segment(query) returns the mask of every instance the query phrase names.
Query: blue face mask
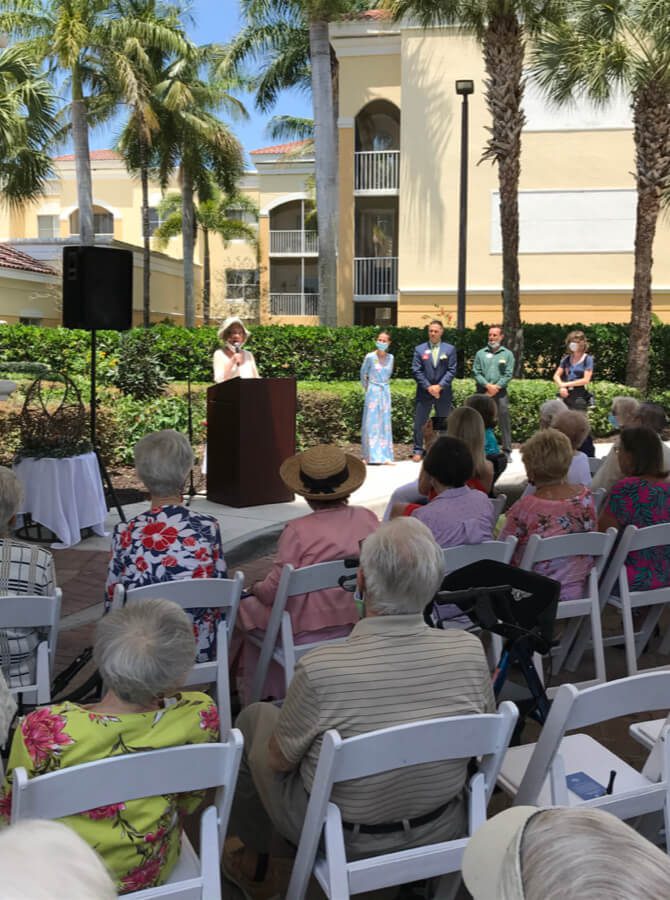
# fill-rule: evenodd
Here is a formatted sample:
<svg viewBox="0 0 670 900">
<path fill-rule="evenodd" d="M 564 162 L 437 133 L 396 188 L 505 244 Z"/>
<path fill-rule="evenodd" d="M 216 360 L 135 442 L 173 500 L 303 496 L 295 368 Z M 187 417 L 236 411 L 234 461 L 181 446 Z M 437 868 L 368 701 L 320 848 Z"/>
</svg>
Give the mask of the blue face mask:
<svg viewBox="0 0 670 900">
<path fill-rule="evenodd" d="M 610 412 L 608 415 L 608 421 L 611 426 L 615 429 L 619 429 L 619 424 L 618 419 L 615 415 Z"/>
<path fill-rule="evenodd" d="M 377 341 L 376 344 L 376 348 L 381 351 L 385 351 L 387 350 L 389 345 L 387 342 L 381 341 Z"/>
</svg>

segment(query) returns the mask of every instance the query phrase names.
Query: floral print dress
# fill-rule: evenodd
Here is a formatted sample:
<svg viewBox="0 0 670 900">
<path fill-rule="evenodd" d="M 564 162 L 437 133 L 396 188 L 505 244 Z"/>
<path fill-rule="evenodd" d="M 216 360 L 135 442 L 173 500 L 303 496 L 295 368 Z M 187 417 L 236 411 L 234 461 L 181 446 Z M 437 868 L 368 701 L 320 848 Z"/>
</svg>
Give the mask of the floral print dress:
<svg viewBox="0 0 670 900">
<path fill-rule="evenodd" d="M 631 524 L 640 528 L 670 522 L 670 483 L 661 481 L 651 481 L 638 477 L 625 477 L 614 484 L 606 501 L 606 509 L 614 518 L 621 529 Z M 650 590 L 670 585 L 670 546 L 665 545 L 632 552 L 627 556 L 625 564 L 630 588 L 635 591 Z"/>
<path fill-rule="evenodd" d="M 219 739 L 219 720 L 217 708 L 209 696 L 192 691 L 164 701 L 164 708 L 151 712 L 103 715 L 71 702 L 36 709 L 21 720 L 13 739 L 6 778 L 0 794 L 0 823 L 8 825 L 11 812 L 12 774 L 17 767 L 24 767 L 29 777 L 37 776 L 63 768 L 118 755 L 187 744 L 215 742 Z M 179 795 L 163 795 L 100 807 L 61 819 L 100 854 L 121 894 L 163 884 L 178 859 L 183 817 L 197 809 L 203 798 L 202 792 Z"/>
<path fill-rule="evenodd" d="M 127 588 L 136 588 L 160 582 L 198 578 L 225 578 L 227 574 L 219 525 L 214 517 L 194 512 L 184 506 L 169 506 L 156 507 L 114 528 L 112 551 L 105 591 L 105 606 L 109 609 L 116 584 L 121 583 Z M 216 629 L 221 611 L 202 608 L 191 611 L 197 647 L 197 662 L 205 662 L 215 658 L 216 648 Z"/>
<path fill-rule="evenodd" d="M 582 487 L 578 494 L 568 499 L 554 500 L 539 498 L 535 495 L 526 495 L 514 504 L 507 513 L 507 518 L 498 539 L 503 540 L 511 535 L 517 536 L 518 543 L 511 561 L 511 565 L 520 565 L 528 540 L 533 533 L 543 537 L 550 537 L 596 530 L 597 517 L 592 494 L 588 488 Z M 534 569 L 537 573 L 556 580 L 561 584 L 560 600 L 581 599 L 586 589 L 586 581 L 593 566 L 593 557 L 584 555 L 559 558 L 538 563 Z"/>
<path fill-rule="evenodd" d="M 374 351 L 366 355 L 360 373 L 360 379 L 365 392 L 361 439 L 363 459 L 372 464 L 381 464 L 393 461 L 393 442 L 391 418 L 391 400 L 389 383 L 393 372 L 394 356 L 387 353 L 383 364 L 375 350 Z"/>
</svg>

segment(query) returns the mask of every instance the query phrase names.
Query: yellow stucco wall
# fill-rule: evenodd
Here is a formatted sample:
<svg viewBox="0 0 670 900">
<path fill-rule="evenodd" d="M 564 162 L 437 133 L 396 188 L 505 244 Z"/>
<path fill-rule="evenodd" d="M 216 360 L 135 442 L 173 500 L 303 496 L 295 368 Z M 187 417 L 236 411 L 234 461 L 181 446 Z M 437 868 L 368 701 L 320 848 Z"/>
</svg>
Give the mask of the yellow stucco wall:
<svg viewBox="0 0 670 900">
<path fill-rule="evenodd" d="M 491 244 L 496 229 L 492 213 L 498 187 L 497 168 L 488 162 L 477 165 L 488 136 L 489 115 L 485 103 L 484 68 L 480 46 L 472 39 L 452 29 L 431 30 L 364 23 L 334 26 L 333 37 L 340 64 L 340 306 L 345 310 L 354 290 L 347 274 L 353 255 L 351 168 L 353 159 L 352 120 L 369 99 L 384 98 L 396 103 L 401 109 L 401 151 L 399 205 L 399 324 L 418 324 L 441 310 L 454 312 L 457 276 L 461 106 L 454 84 L 457 79 L 471 78 L 476 91 L 469 99 L 470 134 L 468 228 L 468 323 L 501 318 L 501 256 Z M 523 320 L 528 321 L 629 321 L 634 260 L 633 252 L 552 252 L 520 252 Z M 554 128 L 550 119 L 543 130 L 524 130 L 520 192 L 580 192 L 592 190 L 634 191 L 634 150 L 632 129 L 624 126 L 576 130 L 561 126 Z M 656 237 L 654 267 L 654 311 L 662 320 L 670 321 L 670 219 L 661 216 Z"/>
<path fill-rule="evenodd" d="M 9 272 L 0 268 L 0 318 L 11 324 L 17 323 L 21 317 L 29 316 L 42 319 L 42 325 L 56 325 L 60 323 L 60 288 L 58 279 L 36 274 Z"/>
</svg>

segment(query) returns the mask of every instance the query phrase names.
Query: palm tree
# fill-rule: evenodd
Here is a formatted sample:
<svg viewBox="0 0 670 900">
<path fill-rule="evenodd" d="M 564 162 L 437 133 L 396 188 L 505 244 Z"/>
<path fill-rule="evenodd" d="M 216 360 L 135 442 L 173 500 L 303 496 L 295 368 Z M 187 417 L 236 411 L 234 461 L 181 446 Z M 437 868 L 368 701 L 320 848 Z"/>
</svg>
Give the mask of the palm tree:
<svg viewBox="0 0 670 900">
<path fill-rule="evenodd" d="M 246 116 L 245 106 L 229 92 L 244 82 L 219 76 L 215 70 L 215 61 L 220 58 L 220 48 L 205 46 L 197 48 L 188 58 L 178 58 L 169 65 L 162 81 L 156 88 L 159 129 L 155 145 L 160 182 L 164 188 L 177 168 L 182 200 L 182 226 L 184 269 L 184 308 L 185 326 L 195 326 L 195 308 L 193 288 L 193 261 L 195 226 L 194 193 L 206 194 L 211 180 L 231 195 L 243 169 L 242 147 L 230 130 L 216 115 L 222 109 L 233 115 Z"/>
<path fill-rule="evenodd" d="M 89 141 L 89 126 L 111 117 L 120 98 L 131 99 L 137 90 L 136 74 L 126 55 L 126 40 L 133 38 L 145 46 L 175 49 L 174 36 L 170 28 L 156 22 L 148 22 L 127 14 L 119 5 L 105 0 L 4 0 L 0 14 L 0 31 L 21 40 L 26 49 L 47 63 L 49 76 L 66 76 L 70 94 L 69 115 L 74 149 L 81 244 L 93 244 L 95 235 L 94 229 Z"/>
<path fill-rule="evenodd" d="M 151 233 L 150 227 L 149 181 L 152 168 L 156 168 L 156 154 L 153 146 L 159 127 L 158 99 L 156 95 L 156 87 L 162 83 L 166 67 L 175 54 L 168 55 L 161 47 L 146 47 L 134 37 L 126 40 L 126 55 L 135 70 L 137 87 L 128 104 L 129 116 L 116 148 L 123 158 L 129 172 L 140 176 L 142 198 L 141 210 L 143 242 L 143 325 L 147 328 L 150 324 Z M 178 12 L 174 7 L 160 7 L 155 0 L 125 0 L 127 9 L 136 17 L 148 21 L 155 21 L 173 29 L 175 38 L 180 41 L 178 56 L 188 56 L 194 48 L 185 37 Z"/>
<path fill-rule="evenodd" d="M 319 260 L 320 320 L 325 325 L 337 325 L 338 156 L 337 145 L 337 61 L 329 42 L 328 27 L 330 22 L 344 14 L 368 8 L 372 5 L 366 0 L 242 0 L 241 6 L 247 25 L 227 49 L 222 65 L 226 71 L 239 71 L 242 65 L 250 61 L 260 61 L 262 72 L 257 81 L 256 104 L 264 112 L 274 105 L 281 90 L 291 87 L 311 89 L 314 114 L 314 135 L 317 203 L 320 235 Z"/>
<path fill-rule="evenodd" d="M 206 191 L 198 196 L 198 202 L 194 207 L 196 228 L 202 233 L 203 245 L 203 287 L 202 291 L 203 319 L 205 325 L 210 324 L 211 310 L 211 269 L 210 236 L 215 234 L 221 237 L 225 246 L 229 240 L 242 239 L 256 245 L 257 239 L 255 230 L 233 214 L 239 211 L 257 214 L 259 209 L 246 195 L 235 193 L 229 195 L 221 192 L 215 184 L 210 182 Z M 155 233 L 159 246 L 164 247 L 170 238 L 182 234 L 183 227 L 182 208 L 182 198 L 179 193 L 173 192 L 166 195 L 159 206 L 159 214 L 162 220 Z"/>
<path fill-rule="evenodd" d="M 0 196 L 11 205 L 18 205 L 37 198 L 42 194 L 46 180 L 52 172 L 49 146 L 57 131 L 55 99 L 47 80 L 41 76 L 34 59 L 24 48 L 11 47 L 0 52 Z"/>
<path fill-rule="evenodd" d="M 523 72 L 526 38 L 538 35 L 549 23 L 562 20 L 566 4 L 560 0 L 385 0 L 384 6 L 391 9 L 395 18 L 407 16 L 417 19 L 423 26 L 440 25 L 456 25 L 475 36 L 482 47 L 486 73 L 485 98 L 491 117 L 490 135 L 481 160 L 489 160 L 498 165 L 503 274 L 502 292 L 504 329 L 509 345 L 516 357 L 516 374 L 520 374 L 523 349 L 519 293 L 520 282 L 518 257 L 519 241 L 518 191 L 521 161 L 521 137 L 524 124 L 523 99 L 525 81 Z"/>
<path fill-rule="evenodd" d="M 555 101 L 565 102 L 579 92 L 600 103 L 606 103 L 615 91 L 625 90 L 632 102 L 636 158 L 637 205 L 635 237 L 635 262 L 626 381 L 630 385 L 646 391 L 649 373 L 649 355 L 652 319 L 652 287 L 653 246 L 659 214 L 664 203 L 670 203 L 670 0 L 573 0 L 571 20 L 549 30 L 539 42 L 534 58 L 534 72 L 540 84 Z"/>
</svg>

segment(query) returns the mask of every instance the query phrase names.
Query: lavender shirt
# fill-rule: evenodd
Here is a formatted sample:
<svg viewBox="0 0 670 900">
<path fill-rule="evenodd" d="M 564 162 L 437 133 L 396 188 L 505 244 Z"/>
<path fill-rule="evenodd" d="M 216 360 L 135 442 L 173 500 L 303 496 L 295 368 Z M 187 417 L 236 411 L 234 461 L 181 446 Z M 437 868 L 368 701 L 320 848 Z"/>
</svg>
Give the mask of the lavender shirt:
<svg viewBox="0 0 670 900">
<path fill-rule="evenodd" d="M 478 544 L 492 539 L 492 531 L 494 524 L 494 513 L 491 501 L 483 492 L 465 486 L 446 490 L 426 505 L 410 513 L 425 524 L 431 531 L 440 547 L 446 548 L 464 544 Z"/>
</svg>

